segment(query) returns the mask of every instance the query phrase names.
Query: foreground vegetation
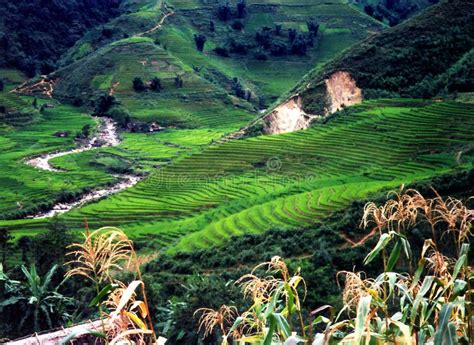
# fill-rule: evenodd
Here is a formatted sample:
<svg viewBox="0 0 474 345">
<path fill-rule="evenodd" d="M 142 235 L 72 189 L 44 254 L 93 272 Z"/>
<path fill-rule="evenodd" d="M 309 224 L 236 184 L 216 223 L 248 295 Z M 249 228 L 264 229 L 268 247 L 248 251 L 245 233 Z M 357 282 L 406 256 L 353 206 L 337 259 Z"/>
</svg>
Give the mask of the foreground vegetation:
<svg viewBox="0 0 474 345">
<path fill-rule="evenodd" d="M 66 285 L 74 286 L 74 276 L 84 277 L 91 282 L 89 292 L 81 297 L 75 293 L 70 298 L 48 287 L 58 266 L 51 269 L 42 284 L 35 268 L 23 272 L 32 284 L 41 284 L 37 290 L 38 310 L 49 310 L 47 319 L 63 322 L 73 317 L 63 312 L 75 304 L 84 311 L 85 303 L 98 310 L 98 316 L 102 319 L 103 331 L 70 335 L 65 341 L 77 337 L 100 337 L 112 340 L 154 337 L 155 333 L 166 335 L 173 342 L 196 342 L 196 334 L 187 332 L 189 327 L 198 327 L 205 340 L 226 343 L 232 339 L 247 343 L 281 343 L 290 339 L 313 344 L 356 342 L 373 340 L 382 343 L 404 343 L 432 341 L 436 344 L 468 342 L 471 337 L 470 269 L 471 265 L 469 244 L 473 212 L 466 202 L 450 197 L 444 198 L 435 193 L 434 198 L 427 198 L 412 189 L 391 194 L 385 204 L 368 203 L 363 207 L 362 226 L 368 230 L 350 239 L 344 235 L 334 250 L 345 248 L 343 255 L 330 255 L 331 260 L 347 259 L 346 264 L 339 263 L 340 272 L 325 269 L 323 247 L 316 254 L 311 263 L 295 258 L 286 263 L 278 256 L 271 257 L 270 261 L 256 266 L 250 274 L 238 275 L 245 267 L 230 273 L 236 278 L 226 282 L 226 274 L 219 274 L 222 283 L 204 275 L 191 277 L 183 287 L 191 296 L 201 290 L 198 296 L 201 307 L 174 299 L 160 305 L 157 299 L 166 296 L 165 287 L 175 285 L 171 279 L 169 268 L 159 272 L 168 283 L 149 273 L 149 267 L 142 276 L 138 266 L 140 262 L 131 242 L 119 229 L 107 228 L 85 233 L 84 241 L 70 244 Z M 24 313 L 23 327 L 33 326 L 36 331 L 42 329 L 37 319 L 27 315 L 38 315 L 30 305 L 22 303 L 22 285 L 3 274 L 2 294 L 6 297 L 0 307 L 11 315 L 19 311 Z M 335 278 L 345 285 L 342 294 L 342 304 L 335 298 L 334 306 L 324 305 L 332 299 L 323 296 L 337 295 L 339 291 Z M 205 307 L 202 303 L 211 302 L 213 306 L 230 297 L 237 306 Z M 335 235 L 321 229 L 318 236 L 330 241 Z M 292 249 L 299 243 L 291 241 L 287 253 L 297 255 Z M 239 285 L 246 298 L 232 298 L 238 295 Z M 356 262 L 347 256 L 355 253 Z M 47 309 L 41 309 L 42 303 L 48 303 Z M 363 262 L 367 273 L 361 272 Z M 380 263 L 384 269 L 380 274 Z M 323 291 L 327 287 L 333 292 Z M 266 252 L 267 257 L 274 254 Z"/>
<path fill-rule="evenodd" d="M 273 257 L 271 261 L 256 266 L 251 273 L 241 277 L 236 283 L 242 286 L 243 293 L 252 300 L 251 307 L 239 315 L 236 307 L 222 306 L 217 310 L 203 308 L 196 311 L 201 314 L 199 322 L 205 336 L 215 331 L 219 332 L 222 344 L 228 344 L 228 337 L 245 343 L 275 344 L 286 341 L 325 344 L 332 342 L 358 344 L 362 341 L 384 344 L 394 344 L 425 343 L 434 339 L 434 344 L 447 344 L 468 343 L 472 338 L 472 306 L 470 284 L 473 277 L 469 260 L 471 229 L 474 213 L 458 199 L 437 197 L 432 199 L 427 199 L 413 189 L 398 194 L 381 206 L 369 202 L 365 207 L 362 224 L 372 231 L 355 245 L 360 245 L 373 235 L 379 234 L 378 242 L 363 261 L 367 264 L 381 256 L 384 272 L 375 277 L 367 277 L 364 272 L 344 271 L 337 273 L 344 277 L 343 308 L 336 313 L 327 311 L 333 307 L 324 305 L 311 312 L 309 320 L 305 320 L 302 313 L 302 301 L 306 293 L 306 286 L 299 272 L 291 274 L 281 257 Z M 412 247 L 407 237 L 414 228 L 424 226 L 431 228 L 432 236 L 424 241 L 422 249 Z M 322 332 L 313 333 L 313 327 L 322 326 Z M 265 269 L 264 273 L 257 274 L 261 268 Z"/>
</svg>

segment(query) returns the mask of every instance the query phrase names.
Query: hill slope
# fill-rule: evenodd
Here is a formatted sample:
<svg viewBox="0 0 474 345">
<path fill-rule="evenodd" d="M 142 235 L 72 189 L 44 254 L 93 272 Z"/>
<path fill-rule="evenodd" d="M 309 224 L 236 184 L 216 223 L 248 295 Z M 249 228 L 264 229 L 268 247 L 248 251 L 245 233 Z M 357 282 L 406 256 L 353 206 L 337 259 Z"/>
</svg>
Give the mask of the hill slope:
<svg viewBox="0 0 474 345">
<path fill-rule="evenodd" d="M 142 236 L 162 246 L 180 250 L 190 250 L 220 243 L 230 236 L 248 233 L 261 233 L 273 228 L 293 229 L 314 224 L 322 220 L 336 210 L 346 207 L 352 200 L 365 198 L 369 193 L 428 178 L 451 171 L 471 168 L 474 163 L 472 153 L 474 122 L 474 106 L 460 103 L 438 103 L 410 100 L 367 102 L 337 116 L 327 124 L 294 133 L 245 139 L 212 146 L 202 152 L 185 157 L 158 171 L 134 187 L 107 199 L 60 216 L 71 228 L 81 228 L 83 219 L 87 218 L 91 226 L 116 225 L 124 228 L 136 237 Z M 44 221 L 3 221 L 1 225 L 24 232 L 45 228 Z"/>
<path fill-rule="evenodd" d="M 278 108 L 267 118 L 267 122 L 282 120 L 289 117 L 301 118 L 300 122 L 291 129 L 297 129 L 309 125 L 304 119 L 316 115 L 326 115 L 342 107 L 360 102 L 362 98 L 395 97 L 432 97 L 443 92 L 474 91 L 474 84 L 472 74 L 472 50 L 474 46 L 474 3 L 467 1 L 454 1 L 433 6 L 422 13 L 395 27 L 387 30 L 352 47 L 321 68 L 316 68 L 303 78 L 301 82 L 289 92 L 289 103 Z M 267 132 L 274 133 L 280 130 L 278 126 L 267 124 Z M 291 104 L 297 104 L 292 112 L 287 109 Z"/>
<path fill-rule="evenodd" d="M 250 119 L 246 110 L 256 114 L 256 110 L 265 107 L 286 91 L 314 66 L 322 64 L 350 45 L 382 29 L 383 25 L 341 0 L 321 1 L 247 1 L 243 14 L 238 14 L 236 4 L 230 3 L 227 18 L 218 16 L 224 5 L 195 1 L 184 2 L 175 0 L 165 3 L 151 1 L 134 12 L 120 16 L 104 26 L 90 31 L 62 59 L 63 68 L 50 76 L 56 80 L 55 97 L 63 101 L 86 103 L 99 92 L 107 92 L 115 85 L 114 94 L 135 119 L 189 127 L 221 124 L 236 129 Z M 158 93 L 149 92 L 135 93 L 131 85 L 135 77 L 141 78 L 145 83 L 154 77 L 161 78 L 164 92 Z M 196 37 L 206 37 L 202 51 L 197 50 Z M 182 88 L 176 88 L 176 77 L 183 79 Z M 232 124 L 226 120 L 227 116 L 236 120 Z"/>
<path fill-rule="evenodd" d="M 70 0 L 64 1 L 18 0 L 14 1 L 0 0 L 0 66 L 16 67 L 21 69 L 27 73 L 30 78 L 38 72 L 45 74 L 52 72 L 55 68 L 57 60 L 69 48 L 89 29 L 107 21 L 121 13 L 120 6 L 122 0 L 82 0 L 78 1 Z"/>
</svg>

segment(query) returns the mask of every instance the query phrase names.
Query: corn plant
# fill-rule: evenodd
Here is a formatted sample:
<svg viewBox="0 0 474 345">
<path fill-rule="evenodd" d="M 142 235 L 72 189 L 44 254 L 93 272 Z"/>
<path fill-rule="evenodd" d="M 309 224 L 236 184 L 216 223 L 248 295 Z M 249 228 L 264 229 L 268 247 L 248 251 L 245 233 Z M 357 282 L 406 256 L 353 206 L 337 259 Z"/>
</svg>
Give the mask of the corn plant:
<svg viewBox="0 0 474 345">
<path fill-rule="evenodd" d="M 200 330 L 204 328 L 204 337 L 218 329 L 222 335 L 221 345 L 229 344 L 227 339 L 231 338 L 241 343 L 250 343 L 270 345 L 276 343 L 282 343 L 291 338 L 295 338 L 293 321 L 296 321 L 304 335 L 305 326 L 302 314 L 300 292 L 306 293 L 305 283 L 298 271 L 291 275 L 287 266 L 281 258 L 276 256 L 268 262 L 257 265 L 250 273 L 241 277 L 236 283 L 241 286 L 244 296 L 250 298 L 252 302 L 251 307 L 239 316 L 235 307 L 223 306 L 217 310 L 204 308 L 197 310 L 196 314 L 201 312 L 200 323 Z M 263 276 L 256 274 L 260 269 L 264 269 L 265 275 Z"/>
<path fill-rule="evenodd" d="M 364 279 L 363 273 L 341 272 L 345 277 L 346 284 L 343 292 L 344 308 L 334 320 L 319 320 L 327 325 L 325 331 L 317 335 L 313 344 L 326 344 L 337 340 L 343 343 L 358 344 L 362 343 L 399 344 L 422 344 L 433 341 L 435 345 L 448 344 L 469 343 L 472 339 L 472 307 L 470 281 L 474 278 L 472 268 L 469 264 L 469 239 L 472 235 L 471 231 L 474 211 L 467 208 L 462 201 L 450 197 L 444 200 L 440 195 L 428 200 L 415 190 L 409 190 L 403 193 L 394 193 L 394 197 L 381 206 L 370 203 L 366 205 L 362 222 L 363 226 L 371 228 L 370 234 L 379 236 L 377 243 L 364 260 L 368 263 L 381 256 L 384 272 L 374 279 Z M 406 236 L 412 228 L 425 224 L 431 228 L 432 238 L 426 240 L 422 249 L 414 272 L 398 273 L 394 271 L 402 259 L 409 262 L 413 260 L 411 246 Z M 454 258 L 446 257 L 439 242 L 450 235 L 455 248 L 456 254 Z M 351 318 L 344 318 L 345 311 L 355 316 Z M 366 236 L 359 243 L 364 242 L 370 237 Z"/>
<path fill-rule="evenodd" d="M 90 306 L 96 306 L 99 310 L 99 316 L 102 322 L 102 333 L 96 335 L 104 338 L 107 343 L 113 344 L 124 341 L 133 340 L 142 343 L 158 343 L 151 319 L 145 291 L 145 286 L 141 276 L 139 261 L 132 242 L 121 229 L 106 227 L 92 232 L 86 231 L 84 235 L 84 242 L 72 244 L 68 255 L 73 259 L 66 264 L 72 266 L 65 276 L 82 276 L 92 281 L 95 286 L 97 294 L 95 298 L 91 301 Z M 127 285 L 114 278 L 115 273 L 127 269 L 134 273 L 137 279 Z M 138 299 L 137 289 L 140 289 L 140 293 L 143 300 Z M 75 335 L 71 335 L 63 341 L 68 342 Z"/>
<path fill-rule="evenodd" d="M 218 330 L 222 336 L 222 344 L 227 344 L 230 338 L 239 343 L 278 344 L 310 343 L 314 345 L 345 344 L 423 344 L 432 342 L 436 345 L 449 344 L 472 344 L 472 321 L 473 315 L 471 282 L 474 278 L 474 269 L 469 264 L 469 242 L 474 214 L 462 201 L 451 197 L 444 199 L 438 195 L 434 198 L 425 198 L 417 190 L 391 192 L 389 200 L 382 206 L 369 202 L 365 207 L 361 226 L 369 229 L 368 234 L 357 241 L 351 241 L 355 247 L 378 235 L 378 242 L 364 259 L 366 265 L 378 258 L 382 261 L 383 272 L 374 278 L 367 278 L 364 272 L 343 271 L 338 273 L 338 280 L 343 277 L 345 284 L 342 296 L 344 306 L 336 316 L 331 306 L 325 305 L 312 312 L 310 320 L 303 319 L 300 293 L 306 290 L 304 282 L 298 271 L 292 276 L 282 258 L 275 257 L 269 262 L 256 266 L 251 273 L 243 276 L 236 283 L 242 287 L 244 295 L 252 300 L 253 305 L 239 316 L 235 307 L 223 306 L 217 310 L 200 309 L 200 330 L 204 330 L 204 337 Z M 428 226 L 432 237 L 427 239 L 416 258 L 408 238 L 412 230 L 419 226 Z M 445 247 L 453 247 L 455 254 L 447 256 Z M 264 267 L 267 275 L 261 276 L 256 271 Z M 314 328 L 323 330 L 313 336 Z M 328 310 L 332 311 L 329 316 L 324 316 Z"/>
</svg>

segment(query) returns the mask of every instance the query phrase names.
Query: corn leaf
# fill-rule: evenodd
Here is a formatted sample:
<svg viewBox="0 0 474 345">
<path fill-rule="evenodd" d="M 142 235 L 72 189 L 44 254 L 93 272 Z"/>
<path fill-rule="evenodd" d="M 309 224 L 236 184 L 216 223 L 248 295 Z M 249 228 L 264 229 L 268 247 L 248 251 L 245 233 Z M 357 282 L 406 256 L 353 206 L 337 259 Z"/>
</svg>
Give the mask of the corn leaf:
<svg viewBox="0 0 474 345">
<path fill-rule="evenodd" d="M 390 234 L 385 233 L 380 236 L 380 237 L 377 244 L 376 245 L 372 251 L 368 254 L 364 260 L 364 264 L 367 264 L 371 262 L 380 252 L 383 249 L 387 246 L 390 241 L 392 237 Z"/>
<path fill-rule="evenodd" d="M 147 330 L 147 326 L 146 325 L 136 314 L 132 312 L 124 311 L 124 314 L 138 327 L 143 330 Z"/>
<path fill-rule="evenodd" d="M 273 316 L 272 318 L 273 313 L 269 315 L 268 319 L 269 323 L 269 327 L 263 343 L 263 345 L 270 345 L 272 344 L 272 340 L 277 328 L 277 322 L 275 318 Z"/>
<path fill-rule="evenodd" d="M 445 303 L 440 311 L 438 327 L 435 334 L 434 341 L 434 345 L 441 345 L 445 344 L 445 341 L 449 341 L 448 330 L 449 320 L 451 316 L 453 308 L 453 304 L 451 303 Z"/>
<path fill-rule="evenodd" d="M 134 309 L 138 308 L 140 312 L 140 316 L 145 319 L 148 315 L 147 307 L 145 303 L 142 301 L 134 301 L 129 309 L 131 311 L 136 310 Z"/>
<path fill-rule="evenodd" d="M 359 344 L 365 327 L 366 321 L 368 314 L 369 314 L 372 297 L 370 295 L 364 297 L 360 299 L 358 306 L 357 314 L 355 323 L 354 344 Z"/>
<path fill-rule="evenodd" d="M 454 286 L 451 297 L 450 296 L 450 301 L 454 301 L 465 289 L 467 285 L 467 282 L 463 280 L 458 279 L 454 282 Z"/>
<path fill-rule="evenodd" d="M 242 323 L 244 319 L 240 316 L 238 317 L 237 317 L 229 331 L 228 334 L 230 334 Z"/>
<path fill-rule="evenodd" d="M 400 255 L 402 244 L 401 245 L 401 240 L 400 240 L 396 242 L 396 243 L 390 254 L 389 259 L 387 265 L 387 270 L 388 272 L 392 271 L 398 261 Z"/>
<path fill-rule="evenodd" d="M 89 307 L 94 307 L 99 305 L 109 293 L 116 289 L 119 286 L 116 284 L 108 284 L 93 298 L 89 304 Z"/>
<path fill-rule="evenodd" d="M 132 297 L 135 291 L 139 285 L 143 284 L 142 281 L 132 281 L 122 295 L 122 296 L 118 304 L 116 309 L 113 313 L 116 315 L 120 313 L 121 310 L 125 307 Z"/>
</svg>

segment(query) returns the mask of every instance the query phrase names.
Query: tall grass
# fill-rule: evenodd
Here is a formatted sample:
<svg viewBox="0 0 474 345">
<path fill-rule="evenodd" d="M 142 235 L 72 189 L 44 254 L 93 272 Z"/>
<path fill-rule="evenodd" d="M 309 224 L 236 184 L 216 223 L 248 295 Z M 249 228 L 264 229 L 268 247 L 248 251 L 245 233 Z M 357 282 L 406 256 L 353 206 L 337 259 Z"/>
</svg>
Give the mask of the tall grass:
<svg viewBox="0 0 474 345">
<path fill-rule="evenodd" d="M 158 344 L 158 340 L 154 331 L 146 296 L 145 285 L 141 276 L 139 261 L 131 240 L 120 229 L 108 227 L 91 232 L 86 228 L 83 243 L 75 243 L 68 247 L 72 250 L 67 254 L 73 259 L 67 263 L 70 267 L 66 277 L 79 276 L 84 277 L 92 281 L 96 288 L 97 296 L 91 301 L 90 306 L 98 306 L 99 316 L 102 322 L 102 334 L 98 335 L 104 339 L 106 343 L 114 344 L 118 342 L 131 341 L 143 344 L 147 343 Z M 127 285 L 115 278 L 117 271 L 128 270 L 134 274 L 136 279 Z M 138 299 L 140 294 L 143 300 Z"/>
</svg>

